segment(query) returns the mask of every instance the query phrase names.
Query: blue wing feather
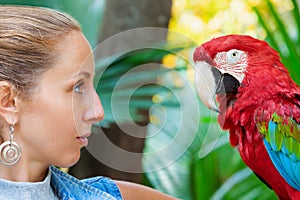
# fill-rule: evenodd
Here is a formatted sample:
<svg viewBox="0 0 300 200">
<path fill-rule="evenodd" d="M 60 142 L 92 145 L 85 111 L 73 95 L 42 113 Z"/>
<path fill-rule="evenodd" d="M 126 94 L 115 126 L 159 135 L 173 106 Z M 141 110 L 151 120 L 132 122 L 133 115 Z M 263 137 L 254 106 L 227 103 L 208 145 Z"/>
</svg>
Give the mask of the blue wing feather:
<svg viewBox="0 0 300 200">
<path fill-rule="evenodd" d="M 269 143 L 264 139 L 264 143 L 268 153 L 274 165 L 281 175 L 286 181 L 292 187 L 298 190 L 300 190 L 300 177 L 299 173 L 300 171 L 300 163 L 299 161 L 297 162 L 292 161 L 288 156 L 281 151 L 273 151 Z M 295 171 L 296 173 L 293 172 Z"/>
<path fill-rule="evenodd" d="M 264 140 L 264 144 L 269 155 L 274 165 L 283 178 L 284 178 L 289 185 L 297 190 L 300 190 L 300 160 L 299 155 L 300 142 L 297 140 L 299 136 L 299 125 L 293 120 L 289 120 L 289 123 L 287 124 L 283 122 L 285 120 L 277 121 L 272 118 L 268 124 L 268 128 L 264 129 L 267 132 L 261 133 L 265 136 Z M 289 130 L 294 132 L 286 132 Z M 287 127 L 291 125 L 293 127 Z"/>
</svg>

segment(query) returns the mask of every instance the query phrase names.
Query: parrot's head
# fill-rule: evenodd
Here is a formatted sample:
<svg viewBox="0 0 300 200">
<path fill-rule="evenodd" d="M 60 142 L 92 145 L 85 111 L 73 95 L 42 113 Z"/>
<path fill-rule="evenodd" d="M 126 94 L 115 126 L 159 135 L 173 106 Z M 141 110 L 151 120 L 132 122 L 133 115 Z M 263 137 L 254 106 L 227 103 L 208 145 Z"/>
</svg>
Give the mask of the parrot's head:
<svg viewBox="0 0 300 200">
<path fill-rule="evenodd" d="M 193 57 L 195 64 L 195 82 L 198 94 L 200 98 L 207 107 L 218 112 L 220 112 L 234 102 L 237 96 L 240 91 L 241 87 L 246 87 L 251 82 L 255 82 L 255 76 L 259 74 L 263 80 L 264 74 L 271 77 L 272 68 L 277 68 L 281 71 L 287 72 L 281 62 L 278 53 L 265 42 L 245 35 L 226 35 L 211 40 L 203 44 L 195 49 Z M 215 100 L 217 96 L 223 97 L 223 108 L 218 107 Z"/>
</svg>

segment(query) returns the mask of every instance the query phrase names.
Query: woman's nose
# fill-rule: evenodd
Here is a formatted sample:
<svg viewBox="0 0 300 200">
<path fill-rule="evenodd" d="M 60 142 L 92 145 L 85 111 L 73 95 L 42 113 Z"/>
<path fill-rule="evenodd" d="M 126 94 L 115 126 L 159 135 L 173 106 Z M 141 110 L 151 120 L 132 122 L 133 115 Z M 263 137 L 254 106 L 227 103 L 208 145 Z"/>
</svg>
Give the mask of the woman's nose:
<svg viewBox="0 0 300 200">
<path fill-rule="evenodd" d="M 89 109 L 87 113 L 86 114 L 86 120 L 92 123 L 98 122 L 102 120 L 103 120 L 104 116 L 104 111 L 99 97 L 95 90 L 92 96 L 93 99 L 92 104 L 93 105 L 89 105 Z"/>
</svg>

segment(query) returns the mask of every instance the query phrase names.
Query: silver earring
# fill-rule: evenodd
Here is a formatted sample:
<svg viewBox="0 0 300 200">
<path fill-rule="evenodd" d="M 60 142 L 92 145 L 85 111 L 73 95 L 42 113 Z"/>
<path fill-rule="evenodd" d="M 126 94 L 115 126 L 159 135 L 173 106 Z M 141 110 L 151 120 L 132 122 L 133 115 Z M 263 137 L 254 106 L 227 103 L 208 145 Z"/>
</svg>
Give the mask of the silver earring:
<svg viewBox="0 0 300 200">
<path fill-rule="evenodd" d="M 21 156 L 21 149 L 19 145 L 15 142 L 13 141 L 14 133 L 14 125 L 10 125 L 9 128 L 9 134 L 10 140 L 5 142 L 0 145 L 0 162 L 4 164 L 5 165 L 10 166 L 16 164 L 19 160 Z"/>
</svg>

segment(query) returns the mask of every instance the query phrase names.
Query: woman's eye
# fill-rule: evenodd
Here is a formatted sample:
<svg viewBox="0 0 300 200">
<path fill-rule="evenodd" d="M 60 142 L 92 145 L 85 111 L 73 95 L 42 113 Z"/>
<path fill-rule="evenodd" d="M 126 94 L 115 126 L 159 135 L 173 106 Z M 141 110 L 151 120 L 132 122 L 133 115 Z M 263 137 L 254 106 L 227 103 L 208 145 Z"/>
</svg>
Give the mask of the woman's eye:
<svg viewBox="0 0 300 200">
<path fill-rule="evenodd" d="M 81 94 L 83 93 L 82 88 L 82 87 L 84 84 L 85 83 L 81 82 L 77 84 L 76 84 L 73 89 L 74 91 L 75 92 Z"/>
</svg>

